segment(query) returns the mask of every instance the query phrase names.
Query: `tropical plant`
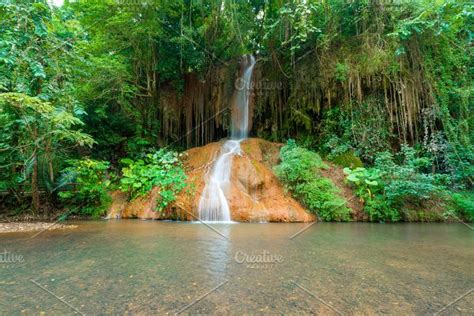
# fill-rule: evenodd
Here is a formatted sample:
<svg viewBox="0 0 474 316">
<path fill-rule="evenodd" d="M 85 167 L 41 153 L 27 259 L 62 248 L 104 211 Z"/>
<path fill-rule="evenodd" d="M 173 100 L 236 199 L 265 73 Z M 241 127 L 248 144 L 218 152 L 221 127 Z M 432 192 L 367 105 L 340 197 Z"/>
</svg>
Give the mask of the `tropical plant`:
<svg viewBox="0 0 474 316">
<path fill-rule="evenodd" d="M 449 181 L 449 177 L 442 175 L 436 175 L 425 173 L 433 162 L 428 158 L 419 156 L 413 148 L 403 144 L 401 151 L 398 156 L 398 163 L 391 152 L 383 152 L 378 154 L 375 160 L 375 166 L 370 168 L 354 168 L 356 169 L 345 168 L 346 177 L 347 181 L 353 184 L 356 190 L 357 195 L 365 201 L 365 205 L 364 209 L 372 220 L 379 221 L 394 221 L 399 220 L 407 207 L 413 207 L 423 209 L 427 207 L 427 203 L 434 197 L 445 199 L 445 188 L 443 184 Z"/>
<path fill-rule="evenodd" d="M 111 201 L 109 193 L 111 186 L 111 176 L 108 172 L 111 163 L 104 161 L 100 161 L 89 159 L 83 159 L 81 160 L 68 160 L 69 167 L 63 170 L 60 186 L 63 190 L 59 193 L 59 197 L 67 204 L 77 211 L 71 212 L 77 214 L 95 217 L 95 218 L 104 215 Z"/>
<path fill-rule="evenodd" d="M 180 148 L 206 144 L 226 136 L 230 127 L 229 112 L 223 110 L 231 99 L 240 56 L 253 52 L 257 59 L 253 80 L 252 133 L 277 142 L 292 138 L 336 164 L 353 169 L 363 166 L 380 169 L 383 203 L 375 195 L 370 203 L 385 204 L 401 212 L 405 203 L 417 211 L 424 208 L 431 197 L 448 188 L 454 192 L 472 190 L 474 175 L 472 100 L 473 82 L 471 77 L 472 3 L 464 0 L 422 1 L 403 1 L 391 6 L 378 1 L 142 1 L 118 1 L 106 0 L 66 1 L 58 7 L 45 0 L 0 1 L 0 93 L 20 94 L 46 104 L 58 115 L 72 115 L 75 122 L 65 127 L 55 121 L 54 128 L 80 132 L 80 128 L 95 140 L 93 149 L 90 141 L 59 140 L 54 133 L 40 135 L 26 147 L 27 134 L 35 130 L 33 120 L 45 119 L 44 115 L 30 115 L 9 109 L 1 113 L 0 189 L 8 192 L 0 200 L 14 207 L 25 204 L 27 193 L 33 191 L 33 209 L 39 209 L 39 186 L 46 191 L 44 198 L 53 206 L 56 177 L 67 159 L 85 156 L 108 161 L 116 168 L 125 156 L 137 161 L 143 156 L 168 143 Z M 410 143 L 426 164 L 420 168 L 405 163 L 402 155 L 392 153 Z M 375 161 L 380 152 L 392 151 L 390 159 Z M 305 190 L 314 195 L 315 186 Z"/>
<path fill-rule="evenodd" d="M 347 175 L 346 179 L 355 186 L 355 191 L 358 196 L 364 200 L 364 210 L 369 217 L 369 221 L 389 221 L 394 222 L 400 220 L 400 215 L 397 209 L 393 207 L 384 194 L 384 184 L 381 178 L 381 171 L 376 168 L 371 168 L 367 169 L 362 167 L 351 169 L 346 167 L 343 172 Z"/>
<path fill-rule="evenodd" d="M 131 199 L 146 195 L 155 187 L 159 187 L 159 196 L 157 210 L 161 211 L 176 199 L 176 195 L 184 189 L 186 185 L 186 176 L 180 160 L 180 156 L 177 152 L 162 149 L 152 154 L 146 154 L 144 158 L 135 160 L 124 158 L 121 162 L 126 166 L 122 168 L 122 175 L 119 187 L 123 192 L 127 192 Z"/>
<path fill-rule="evenodd" d="M 54 107 L 51 103 L 43 101 L 38 98 L 19 93 L 1 93 L 0 98 L 0 124 L 0 169 L 5 171 L 6 177 L 1 182 L 11 190 L 18 190 L 19 185 L 25 185 L 31 189 L 33 210 L 38 211 L 40 207 L 40 198 L 39 194 L 40 184 L 40 169 L 44 171 L 43 183 L 52 193 L 55 180 L 55 164 L 60 153 L 64 151 L 64 146 L 92 146 L 93 140 L 89 135 L 80 131 L 78 127 L 83 125 L 82 121 L 72 113 L 61 107 Z"/>
</svg>

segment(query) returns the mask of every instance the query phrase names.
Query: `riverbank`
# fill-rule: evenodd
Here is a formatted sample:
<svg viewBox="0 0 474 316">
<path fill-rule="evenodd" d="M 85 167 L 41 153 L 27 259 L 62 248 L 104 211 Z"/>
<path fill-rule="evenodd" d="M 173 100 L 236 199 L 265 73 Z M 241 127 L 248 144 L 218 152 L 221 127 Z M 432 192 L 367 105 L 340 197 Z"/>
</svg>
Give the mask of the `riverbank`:
<svg viewBox="0 0 474 316">
<path fill-rule="evenodd" d="M 9 222 L 5 223 L 0 223 L 0 234 L 5 233 L 28 232 L 40 231 L 49 230 L 59 230 L 74 229 L 78 227 L 77 225 L 69 225 L 61 224 L 53 222 Z"/>
<path fill-rule="evenodd" d="M 44 209 L 38 214 L 34 214 L 31 212 L 24 212 L 19 214 L 13 210 L 10 212 L 4 212 L 0 217 L 0 234 L 3 233 L 30 232 L 45 230 L 55 230 L 72 229 L 77 228 L 77 225 L 69 225 L 61 224 L 62 220 L 87 220 L 91 217 L 74 215 L 64 216 L 68 214 L 68 210 L 63 208 L 54 207 L 50 206 L 49 210 Z"/>
</svg>

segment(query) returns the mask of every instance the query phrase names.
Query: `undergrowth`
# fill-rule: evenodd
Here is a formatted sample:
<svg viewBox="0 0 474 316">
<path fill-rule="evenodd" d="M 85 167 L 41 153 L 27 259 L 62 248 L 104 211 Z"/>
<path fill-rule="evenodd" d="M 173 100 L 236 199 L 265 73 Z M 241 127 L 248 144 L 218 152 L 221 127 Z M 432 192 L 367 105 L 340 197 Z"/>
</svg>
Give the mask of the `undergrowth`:
<svg viewBox="0 0 474 316">
<path fill-rule="evenodd" d="M 350 220 L 350 209 L 346 207 L 346 201 L 342 197 L 338 195 L 338 190 L 331 180 L 322 176 L 320 170 L 327 167 L 318 154 L 307 149 L 297 146 L 293 140 L 289 140 L 280 152 L 281 163 L 275 167 L 276 174 L 287 190 L 289 191 L 313 213 L 325 221 L 346 221 Z"/>
</svg>

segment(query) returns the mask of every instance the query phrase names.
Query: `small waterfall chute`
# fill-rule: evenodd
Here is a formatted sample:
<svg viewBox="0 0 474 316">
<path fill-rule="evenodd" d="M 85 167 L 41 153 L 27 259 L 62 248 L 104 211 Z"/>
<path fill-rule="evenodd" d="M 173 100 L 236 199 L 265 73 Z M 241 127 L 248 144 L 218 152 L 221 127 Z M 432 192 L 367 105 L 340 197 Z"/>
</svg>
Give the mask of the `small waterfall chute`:
<svg viewBox="0 0 474 316">
<path fill-rule="evenodd" d="M 222 146 L 218 156 L 206 177 L 206 184 L 201 196 L 198 208 L 200 219 L 206 221 L 211 221 L 230 222 L 231 220 L 229 205 L 225 194 L 230 190 L 230 181 L 233 155 L 241 154 L 240 142 L 244 139 L 248 137 L 249 127 L 249 105 L 251 82 L 255 59 L 252 55 L 245 55 L 242 61 L 243 71 L 242 75 L 236 83 L 236 89 L 232 112 L 231 139 L 226 141 Z"/>
</svg>

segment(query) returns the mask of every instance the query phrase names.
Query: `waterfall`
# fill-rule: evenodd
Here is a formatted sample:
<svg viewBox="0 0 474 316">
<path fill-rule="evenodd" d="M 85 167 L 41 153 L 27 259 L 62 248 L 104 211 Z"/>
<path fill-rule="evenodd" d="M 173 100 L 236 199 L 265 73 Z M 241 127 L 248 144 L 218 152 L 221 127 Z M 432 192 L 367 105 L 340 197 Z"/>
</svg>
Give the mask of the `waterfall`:
<svg viewBox="0 0 474 316">
<path fill-rule="evenodd" d="M 246 55 L 243 59 L 243 73 L 241 77 L 237 79 L 235 86 L 236 89 L 234 102 L 232 108 L 232 113 L 231 138 L 234 139 L 241 140 L 247 138 L 249 126 L 249 103 L 251 79 L 255 62 L 253 55 Z"/>
<path fill-rule="evenodd" d="M 255 62 L 255 58 L 251 55 L 243 56 L 242 65 L 243 71 L 241 77 L 237 79 L 235 86 L 236 89 L 232 106 L 231 123 L 231 139 L 226 141 L 223 145 L 217 158 L 206 177 L 205 187 L 201 196 L 198 208 L 200 218 L 205 221 L 231 221 L 230 210 L 226 196 L 226 192 L 230 189 L 230 180 L 233 155 L 241 153 L 240 142 L 248 136 L 249 124 L 249 103 L 251 79 Z"/>
</svg>

